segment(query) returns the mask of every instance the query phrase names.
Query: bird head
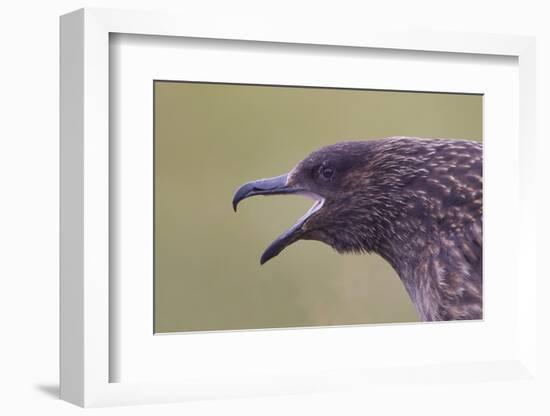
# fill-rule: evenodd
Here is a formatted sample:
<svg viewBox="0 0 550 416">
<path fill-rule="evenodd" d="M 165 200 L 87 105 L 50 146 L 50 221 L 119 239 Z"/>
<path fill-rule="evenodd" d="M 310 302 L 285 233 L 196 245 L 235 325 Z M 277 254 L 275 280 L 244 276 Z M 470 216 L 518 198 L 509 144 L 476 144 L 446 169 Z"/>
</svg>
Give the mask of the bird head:
<svg viewBox="0 0 550 416">
<path fill-rule="evenodd" d="M 371 251 L 380 237 L 382 222 L 392 217 L 400 198 L 391 198 L 392 189 L 402 186 L 406 177 L 404 168 L 383 157 L 384 152 L 379 151 L 375 141 L 353 141 L 334 144 L 315 151 L 297 164 L 289 173 L 271 178 L 248 182 L 237 189 L 233 198 L 233 207 L 236 211 L 238 204 L 243 200 L 252 196 L 294 194 L 306 196 L 314 200 L 313 206 L 293 225 L 270 244 L 261 257 L 261 265 L 274 257 L 291 244 L 299 240 L 316 240 L 326 243 L 340 252 L 356 252 Z"/>
<path fill-rule="evenodd" d="M 482 143 L 467 140 L 425 139 L 410 137 L 391 137 L 377 140 L 342 142 L 316 150 L 296 165 L 289 173 L 272 178 L 253 181 L 239 187 L 233 197 L 234 210 L 242 199 L 257 195 L 299 194 L 312 198 L 315 202 L 306 214 L 270 244 L 261 257 L 262 264 L 274 257 L 291 244 L 299 240 L 317 240 L 328 244 L 339 252 L 375 252 L 387 260 L 400 275 L 423 320 L 460 319 L 481 319 L 482 221 Z"/>
</svg>

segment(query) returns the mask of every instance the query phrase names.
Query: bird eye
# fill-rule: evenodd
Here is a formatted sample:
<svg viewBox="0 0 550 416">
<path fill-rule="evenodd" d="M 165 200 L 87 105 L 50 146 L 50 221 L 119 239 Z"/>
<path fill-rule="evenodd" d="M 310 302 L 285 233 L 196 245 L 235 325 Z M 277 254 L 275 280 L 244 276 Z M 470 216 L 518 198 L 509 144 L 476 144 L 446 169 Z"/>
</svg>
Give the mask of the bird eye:
<svg viewBox="0 0 550 416">
<path fill-rule="evenodd" d="M 332 168 L 328 167 L 321 167 L 320 172 L 320 174 L 323 179 L 327 180 L 331 179 L 334 175 L 334 171 Z"/>
</svg>

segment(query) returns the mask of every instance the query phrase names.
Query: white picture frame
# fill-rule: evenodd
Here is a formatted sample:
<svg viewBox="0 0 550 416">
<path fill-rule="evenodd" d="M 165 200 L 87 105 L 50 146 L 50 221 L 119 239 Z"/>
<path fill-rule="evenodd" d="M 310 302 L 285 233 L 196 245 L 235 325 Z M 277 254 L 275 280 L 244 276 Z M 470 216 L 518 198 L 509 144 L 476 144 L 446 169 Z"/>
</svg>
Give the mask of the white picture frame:
<svg viewBox="0 0 550 416">
<path fill-rule="evenodd" d="M 535 211 L 531 178 L 534 170 L 535 114 L 535 54 L 534 39 L 527 37 L 456 33 L 402 32 L 366 30 L 332 33 L 323 30 L 304 32 L 297 27 L 281 27 L 245 19 L 237 23 L 220 21 L 208 28 L 185 15 L 100 9 L 83 9 L 61 17 L 61 378 L 61 398 L 81 406 L 100 406 L 189 400 L 195 398 L 237 397 L 270 394 L 329 391 L 382 383 L 411 381 L 411 368 L 384 367 L 376 369 L 370 365 L 366 372 L 348 368 L 336 369 L 322 377 L 315 373 L 297 376 L 285 367 L 278 376 L 245 376 L 238 378 L 228 371 L 202 378 L 192 377 L 185 380 L 113 381 L 112 366 L 121 358 L 111 342 L 121 329 L 112 324 L 112 312 L 117 309 L 112 295 L 115 290 L 109 278 L 114 266 L 109 251 L 112 225 L 110 200 L 114 198 L 110 175 L 116 170 L 110 155 L 110 74 L 109 70 L 110 34 L 120 33 L 134 35 L 276 42 L 283 44 L 328 45 L 335 47 L 375 48 L 389 50 L 427 51 L 450 54 L 491 55 L 502 55 L 517 58 L 519 71 L 519 130 L 518 205 L 521 220 L 517 227 L 517 270 L 522 270 L 522 280 L 518 281 L 517 310 L 513 310 L 518 327 L 513 351 L 495 361 L 485 359 L 458 364 L 444 361 L 437 365 L 418 360 L 412 377 L 418 380 L 451 377 L 474 383 L 489 379 L 517 380 L 536 379 L 536 306 L 535 300 L 536 277 L 534 253 L 536 219 L 530 213 Z M 237 346 L 250 336 L 243 332 L 232 334 L 232 342 Z M 334 329 L 316 333 L 325 340 L 340 336 Z"/>
</svg>

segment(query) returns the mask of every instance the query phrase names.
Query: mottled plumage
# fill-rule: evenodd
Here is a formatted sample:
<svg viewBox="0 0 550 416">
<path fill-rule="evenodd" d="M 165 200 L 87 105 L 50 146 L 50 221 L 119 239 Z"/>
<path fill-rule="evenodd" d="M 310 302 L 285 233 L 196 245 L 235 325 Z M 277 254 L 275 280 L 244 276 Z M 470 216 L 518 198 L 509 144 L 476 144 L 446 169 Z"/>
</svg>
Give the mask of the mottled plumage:
<svg viewBox="0 0 550 416">
<path fill-rule="evenodd" d="M 313 197 L 316 201 L 312 209 L 293 226 L 272 243 L 262 257 L 262 263 L 277 255 L 290 244 L 298 240 L 319 240 L 329 245 L 341 253 L 375 252 L 389 262 L 401 278 L 422 320 L 482 319 L 482 144 L 464 140 L 426 139 L 403 137 L 392 137 L 377 140 L 341 142 L 315 151 L 305 158 L 287 175 L 248 183 L 239 188 L 234 197 L 234 207 L 244 198 L 255 195 L 298 193 Z"/>
</svg>

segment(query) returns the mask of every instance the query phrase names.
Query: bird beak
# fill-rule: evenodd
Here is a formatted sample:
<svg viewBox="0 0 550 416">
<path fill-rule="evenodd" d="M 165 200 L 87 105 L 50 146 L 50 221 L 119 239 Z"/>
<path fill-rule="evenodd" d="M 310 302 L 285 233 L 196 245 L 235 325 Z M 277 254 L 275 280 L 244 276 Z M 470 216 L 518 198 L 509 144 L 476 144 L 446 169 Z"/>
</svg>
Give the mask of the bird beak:
<svg viewBox="0 0 550 416">
<path fill-rule="evenodd" d="M 282 250 L 302 237 L 302 227 L 308 218 L 322 207 L 324 199 L 318 195 L 310 192 L 300 187 L 288 184 L 288 174 L 277 176 L 277 177 L 259 180 L 246 183 L 236 190 L 233 199 L 233 207 L 235 212 L 240 201 L 249 197 L 257 195 L 301 194 L 310 197 L 316 201 L 307 213 L 302 217 L 291 227 L 270 244 L 261 257 L 260 263 L 263 264 L 272 258 L 278 255 Z"/>
<path fill-rule="evenodd" d="M 257 195 L 276 195 L 294 193 L 300 189 L 287 185 L 288 174 L 284 174 L 276 177 L 266 179 L 262 179 L 246 183 L 237 189 L 233 197 L 233 201 L 232 202 L 234 211 L 236 212 L 238 204 L 243 200 L 249 197 Z"/>
</svg>

